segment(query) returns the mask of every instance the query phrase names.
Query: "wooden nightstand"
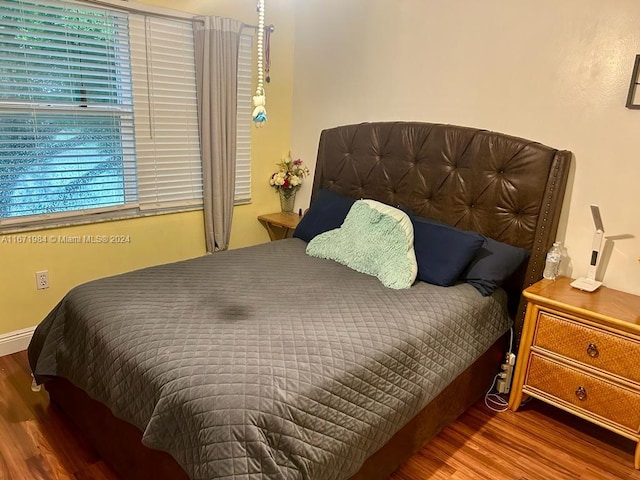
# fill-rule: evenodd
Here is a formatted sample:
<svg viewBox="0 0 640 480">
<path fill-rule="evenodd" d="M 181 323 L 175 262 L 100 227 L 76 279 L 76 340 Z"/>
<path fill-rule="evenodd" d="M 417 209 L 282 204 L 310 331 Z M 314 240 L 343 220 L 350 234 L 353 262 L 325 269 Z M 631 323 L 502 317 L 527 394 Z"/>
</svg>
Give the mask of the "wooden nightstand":
<svg viewBox="0 0 640 480">
<path fill-rule="evenodd" d="M 604 287 L 590 294 L 570 287 L 571 279 L 560 277 L 554 281 L 543 280 L 526 289 L 523 294 L 529 301 L 524 325 L 509 403 L 509 407 L 515 411 L 520 405 L 524 395 L 535 397 L 637 442 L 635 454 L 635 468 L 640 470 L 640 297 Z"/>
<path fill-rule="evenodd" d="M 296 213 L 286 213 L 278 212 L 259 216 L 258 215 L 258 220 L 264 225 L 268 232 L 271 240 L 278 240 L 290 237 L 300 221 L 302 217 Z"/>
</svg>

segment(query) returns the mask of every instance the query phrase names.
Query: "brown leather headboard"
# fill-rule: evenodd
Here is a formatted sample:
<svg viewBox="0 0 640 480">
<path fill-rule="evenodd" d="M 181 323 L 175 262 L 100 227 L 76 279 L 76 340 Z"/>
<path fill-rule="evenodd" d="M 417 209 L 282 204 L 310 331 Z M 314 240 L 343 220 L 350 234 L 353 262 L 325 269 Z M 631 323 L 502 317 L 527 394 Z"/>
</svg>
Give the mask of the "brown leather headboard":
<svg viewBox="0 0 640 480">
<path fill-rule="evenodd" d="M 505 288 L 518 308 L 512 310 L 516 325 L 516 338 L 519 338 L 526 305 L 519 292 L 541 278 L 546 253 L 555 239 L 572 155 L 569 151 L 560 151 L 532 141 L 485 130 L 449 125 L 414 122 L 383 122 L 341 126 L 321 132 L 312 196 L 323 187 L 356 198 L 370 198 L 389 204 L 407 207 L 417 214 L 439 220 L 463 229 L 474 230 L 500 241 L 528 249 L 531 253 L 528 263 L 507 282 Z"/>
</svg>

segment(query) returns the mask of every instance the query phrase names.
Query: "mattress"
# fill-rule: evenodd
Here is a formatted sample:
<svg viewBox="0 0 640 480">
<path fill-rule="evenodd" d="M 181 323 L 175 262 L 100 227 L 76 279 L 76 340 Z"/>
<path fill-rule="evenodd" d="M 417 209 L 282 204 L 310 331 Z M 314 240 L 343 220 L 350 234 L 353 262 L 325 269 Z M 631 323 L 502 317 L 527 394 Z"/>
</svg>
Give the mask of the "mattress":
<svg viewBox="0 0 640 480">
<path fill-rule="evenodd" d="M 501 336 L 511 325 L 506 310 L 506 295 L 500 289 L 490 297 L 483 297 L 468 283 L 446 288 L 418 282 L 408 290 L 390 290 L 373 278 L 331 261 L 305 255 L 305 241 L 289 239 L 140 270 L 87 283 L 72 289 L 37 328 L 29 348 L 30 363 L 38 382 L 53 376 L 62 376 L 108 407 L 117 416 L 141 429 L 145 445 L 171 454 L 192 479 L 346 479 L 358 471 L 362 463 Z"/>
</svg>

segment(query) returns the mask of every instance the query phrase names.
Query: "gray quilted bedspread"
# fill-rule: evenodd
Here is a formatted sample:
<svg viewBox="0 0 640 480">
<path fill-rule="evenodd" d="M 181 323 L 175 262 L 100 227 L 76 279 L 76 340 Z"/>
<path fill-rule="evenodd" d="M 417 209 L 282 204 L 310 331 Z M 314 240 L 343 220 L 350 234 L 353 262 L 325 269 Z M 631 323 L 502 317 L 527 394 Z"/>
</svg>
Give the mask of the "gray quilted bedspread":
<svg viewBox="0 0 640 480">
<path fill-rule="evenodd" d="M 193 479 L 346 479 L 356 472 L 362 463 L 509 328 L 502 292 L 484 298 L 467 284 L 444 288 L 419 282 L 407 290 L 386 289 L 376 278 L 360 274 L 332 261 L 308 257 L 302 240 L 290 239 L 136 271 L 87 283 L 73 289 L 37 328 L 28 352 L 32 368 L 40 381 L 51 375 L 64 377 L 144 432 L 144 444 L 170 453 Z"/>
</svg>

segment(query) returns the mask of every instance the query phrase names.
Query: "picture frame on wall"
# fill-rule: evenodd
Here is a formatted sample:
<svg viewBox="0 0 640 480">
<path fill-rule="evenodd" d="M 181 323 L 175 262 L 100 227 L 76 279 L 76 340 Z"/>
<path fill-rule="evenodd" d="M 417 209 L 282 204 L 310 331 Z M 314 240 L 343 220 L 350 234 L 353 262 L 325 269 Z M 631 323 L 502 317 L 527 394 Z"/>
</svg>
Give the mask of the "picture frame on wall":
<svg viewBox="0 0 640 480">
<path fill-rule="evenodd" d="M 638 87 L 640 84 L 640 55 L 636 55 L 627 99 L 626 107 L 630 109 L 640 109 L 640 90 Z"/>
</svg>

